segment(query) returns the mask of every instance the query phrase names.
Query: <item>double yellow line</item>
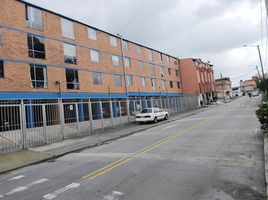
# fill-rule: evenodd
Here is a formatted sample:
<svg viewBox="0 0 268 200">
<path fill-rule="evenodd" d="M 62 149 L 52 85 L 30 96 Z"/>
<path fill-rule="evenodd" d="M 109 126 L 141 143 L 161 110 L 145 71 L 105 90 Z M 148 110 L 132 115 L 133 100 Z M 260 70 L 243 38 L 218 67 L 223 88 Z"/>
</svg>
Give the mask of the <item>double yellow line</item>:
<svg viewBox="0 0 268 200">
<path fill-rule="evenodd" d="M 81 178 L 85 179 L 89 179 L 92 180 L 111 171 L 116 168 L 126 163 L 135 158 L 135 156 L 143 154 L 156 148 L 161 145 L 170 141 L 183 134 L 202 126 L 211 120 L 213 118 L 211 118 L 204 120 L 197 124 L 193 125 L 178 132 L 170 136 L 164 138 L 150 145 L 145 147 L 138 151 L 134 153 L 130 156 L 120 159 L 110 164 L 91 173 Z"/>
</svg>

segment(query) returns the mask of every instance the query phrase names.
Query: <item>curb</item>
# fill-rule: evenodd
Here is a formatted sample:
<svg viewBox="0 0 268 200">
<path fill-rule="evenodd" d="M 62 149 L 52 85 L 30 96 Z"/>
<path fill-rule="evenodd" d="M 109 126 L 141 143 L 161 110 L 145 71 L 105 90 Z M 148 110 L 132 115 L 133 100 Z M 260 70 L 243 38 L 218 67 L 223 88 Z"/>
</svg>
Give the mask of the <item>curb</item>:
<svg viewBox="0 0 268 200">
<path fill-rule="evenodd" d="M 262 129 L 263 136 L 264 146 L 264 166 L 265 178 L 266 194 L 267 195 L 266 199 L 268 200 L 268 187 L 267 183 L 268 179 L 268 135 L 267 137 Z"/>
<path fill-rule="evenodd" d="M 134 131 L 133 131 L 129 133 L 117 136 L 100 142 L 93 144 L 87 145 L 80 147 L 77 148 L 73 150 L 67 151 L 63 153 L 57 154 L 59 155 L 52 154 L 48 152 L 42 152 L 52 156 L 45 159 L 42 159 L 35 162 L 30 163 L 14 168 L 4 171 L 0 172 L 0 175 L 5 174 L 18 169 L 25 167 L 42 163 L 46 161 L 48 161 L 56 159 L 68 154 L 72 153 L 76 153 L 81 151 L 85 149 L 95 148 L 96 147 L 101 146 L 105 144 L 119 139 L 124 138 L 139 132 L 142 131 L 148 130 L 155 127 L 172 122 L 176 121 L 177 120 L 192 116 L 206 111 L 210 109 L 209 108 L 205 108 L 201 109 L 197 109 L 197 111 L 193 113 L 180 117 L 172 119 L 167 120 L 161 123 L 155 124 L 151 126 Z"/>
</svg>

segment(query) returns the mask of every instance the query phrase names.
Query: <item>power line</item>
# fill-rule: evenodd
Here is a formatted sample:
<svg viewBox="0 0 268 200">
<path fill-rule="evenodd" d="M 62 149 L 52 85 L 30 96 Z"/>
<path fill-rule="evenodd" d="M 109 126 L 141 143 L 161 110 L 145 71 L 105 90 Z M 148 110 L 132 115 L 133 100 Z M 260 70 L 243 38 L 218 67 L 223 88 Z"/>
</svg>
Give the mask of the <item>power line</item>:
<svg viewBox="0 0 268 200">
<path fill-rule="evenodd" d="M 132 21 L 136 16 L 147 0 L 143 0 L 134 13 L 129 19 L 118 31 L 120 34 L 121 32 L 121 31 L 127 27 Z"/>
</svg>

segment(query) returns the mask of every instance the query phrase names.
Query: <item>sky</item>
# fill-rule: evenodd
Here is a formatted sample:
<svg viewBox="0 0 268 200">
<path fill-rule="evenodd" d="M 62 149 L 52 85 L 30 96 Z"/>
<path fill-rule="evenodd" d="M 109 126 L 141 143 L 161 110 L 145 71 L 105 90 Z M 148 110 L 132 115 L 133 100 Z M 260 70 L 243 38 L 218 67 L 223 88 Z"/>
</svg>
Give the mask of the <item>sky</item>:
<svg viewBox="0 0 268 200">
<path fill-rule="evenodd" d="M 264 0 L 167 0 L 93 0 L 25 0 L 29 2 L 67 16 L 95 27 L 115 34 L 119 33 L 129 40 L 139 43 L 180 58 L 200 58 L 204 61 L 210 61 L 214 66 L 215 78 L 219 78 L 221 73 L 225 77 L 230 77 L 232 82 L 232 86 L 237 86 L 240 80 L 246 80 L 257 74 L 256 65 L 260 68 L 258 52 L 256 47 L 242 47 L 246 44 L 255 45 L 259 44 L 264 65 L 264 70 L 268 72 L 268 67 L 266 29 L 266 13 Z"/>
</svg>

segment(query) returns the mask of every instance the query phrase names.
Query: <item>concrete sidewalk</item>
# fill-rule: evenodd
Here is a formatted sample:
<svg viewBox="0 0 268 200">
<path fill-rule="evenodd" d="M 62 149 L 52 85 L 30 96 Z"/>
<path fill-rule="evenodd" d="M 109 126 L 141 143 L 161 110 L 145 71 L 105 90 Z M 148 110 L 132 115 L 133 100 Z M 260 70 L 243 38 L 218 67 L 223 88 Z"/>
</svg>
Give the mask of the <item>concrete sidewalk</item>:
<svg viewBox="0 0 268 200">
<path fill-rule="evenodd" d="M 144 124 L 140 125 L 135 123 L 128 124 L 122 127 L 106 129 L 102 132 L 96 133 L 90 136 L 78 139 L 63 140 L 63 141 L 43 146 L 21 151 L 3 154 L 1 154 L 0 159 L 0 174 L 4 173 L 23 167 L 30 165 L 39 163 L 50 159 L 54 159 L 69 153 L 80 151 L 84 149 L 99 146 L 112 141 L 146 130 L 150 128 L 154 127 L 180 119 L 205 111 L 216 106 L 214 105 L 203 108 L 194 110 L 176 114 L 170 116 L 169 120 L 159 122 L 156 124 Z"/>
</svg>

